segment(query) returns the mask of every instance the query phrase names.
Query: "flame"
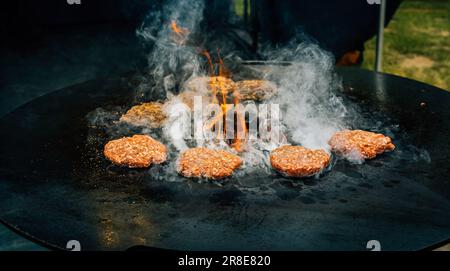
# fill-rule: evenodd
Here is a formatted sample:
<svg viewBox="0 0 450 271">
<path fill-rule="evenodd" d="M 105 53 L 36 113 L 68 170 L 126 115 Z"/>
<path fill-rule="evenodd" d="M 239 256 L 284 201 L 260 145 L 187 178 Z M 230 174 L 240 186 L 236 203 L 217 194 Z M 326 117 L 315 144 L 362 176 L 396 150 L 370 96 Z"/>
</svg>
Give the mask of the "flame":
<svg viewBox="0 0 450 271">
<path fill-rule="evenodd" d="M 227 105 L 228 89 L 226 84 L 231 76 L 231 72 L 226 67 L 220 55 L 220 50 L 217 48 L 218 66 L 218 74 L 216 75 L 214 64 L 211 55 L 207 50 L 204 50 L 200 53 L 205 56 L 208 62 L 210 79 L 209 83 L 213 96 L 213 103 L 219 104 L 222 110 L 220 114 L 214 117 L 206 127 L 206 129 L 212 129 L 218 121 L 222 120 L 224 125 L 223 126 L 224 136 L 226 135 L 227 127 L 227 114 L 230 109 Z M 244 135 L 247 136 L 247 128 L 245 120 L 245 116 L 242 112 L 236 111 L 237 124 L 236 125 L 236 135 L 231 145 L 236 151 L 241 152 L 244 148 L 245 140 L 237 138 L 237 133 L 241 128 L 244 132 Z M 234 104 L 236 107 L 239 102 L 238 95 L 234 95 Z M 222 131 L 217 131 L 217 139 L 220 139 Z M 221 101 L 216 97 L 219 95 L 221 96 Z"/>
<path fill-rule="evenodd" d="M 217 131 L 217 139 L 220 140 L 222 136 L 227 130 L 227 114 L 230 109 L 227 105 L 228 90 L 227 81 L 231 77 L 231 73 L 226 67 L 220 54 L 220 50 L 217 48 L 218 69 L 218 73 L 217 75 L 214 63 L 210 54 L 207 50 L 202 50 L 200 54 L 206 57 L 209 67 L 209 74 L 210 76 L 209 85 L 211 89 L 213 97 L 213 103 L 220 105 L 221 113 L 214 117 L 209 124 L 205 125 L 205 128 L 209 130 L 213 128 L 218 121 L 223 120 L 223 131 Z M 244 146 L 245 140 L 238 137 L 240 131 L 244 130 L 244 136 L 247 137 L 247 127 L 245 121 L 245 115 L 238 111 L 236 111 L 236 117 L 237 121 L 236 128 L 236 133 L 235 137 L 232 141 L 231 146 L 238 152 L 242 151 Z M 183 44 L 189 31 L 185 28 L 178 26 L 175 20 L 171 20 L 170 27 L 174 35 L 173 40 L 179 44 Z M 239 102 L 237 95 L 234 95 L 234 101 L 235 109 Z M 219 102 L 218 96 L 222 98 Z"/>
<path fill-rule="evenodd" d="M 172 20 L 170 25 L 172 30 L 175 34 L 182 35 L 186 34 L 188 32 L 187 29 L 179 27 L 176 22 L 177 21 Z"/>
<path fill-rule="evenodd" d="M 173 33 L 175 34 L 174 39 L 175 42 L 180 43 L 178 44 L 184 43 L 185 39 L 189 32 L 188 29 L 181 27 L 178 26 L 176 22 L 177 21 L 172 20 L 170 24 L 170 27 Z"/>
<path fill-rule="evenodd" d="M 201 50 L 201 54 L 205 56 L 207 59 L 209 66 L 209 72 L 210 76 L 213 76 L 214 72 L 214 65 L 212 61 L 212 59 L 208 51 L 207 50 L 203 50 L 202 52 Z"/>
<path fill-rule="evenodd" d="M 217 139 L 220 139 L 223 132 L 225 139 L 227 128 L 227 113 L 232 108 L 228 108 L 227 103 L 228 89 L 226 85 L 227 81 L 231 76 L 231 72 L 226 67 L 220 54 L 220 50 L 217 48 L 218 68 L 218 74 L 216 75 L 214 63 L 210 54 L 207 50 L 203 50 L 199 53 L 206 57 L 209 67 L 209 74 L 210 76 L 209 85 L 212 91 L 213 99 L 213 103 L 219 104 L 221 108 L 221 113 L 214 117 L 208 125 L 204 127 L 209 130 L 213 128 L 218 121 L 223 120 L 223 131 L 218 130 L 217 133 Z M 237 124 L 236 125 L 236 134 L 231 145 L 233 148 L 239 152 L 243 150 L 245 140 L 238 138 L 238 130 L 243 129 L 245 137 L 247 136 L 247 129 L 244 115 L 240 112 L 236 111 Z M 184 44 L 186 37 L 189 33 L 188 29 L 178 26 L 175 20 L 171 20 L 170 27 L 174 35 L 173 40 L 179 44 Z M 236 107 L 239 102 L 238 95 L 234 95 L 234 103 Z M 218 96 L 220 94 L 221 99 L 219 102 Z"/>
<path fill-rule="evenodd" d="M 227 105 L 228 90 L 227 81 L 231 77 L 231 73 L 226 67 L 220 54 L 220 50 L 217 48 L 218 70 L 218 74 L 216 74 L 215 65 L 209 52 L 206 49 L 199 52 L 206 58 L 209 66 L 209 77 L 210 75 L 209 85 L 211 89 L 213 98 L 213 103 L 218 104 L 222 111 L 207 124 L 204 127 L 209 130 L 213 129 L 217 123 L 221 120 L 223 121 L 223 130 L 219 129 L 217 132 L 217 140 L 221 140 L 222 132 L 225 136 L 227 129 L 227 116 L 230 109 Z M 244 137 L 247 137 L 248 132 L 245 120 L 245 116 L 240 111 L 236 111 L 236 118 L 237 120 L 235 136 L 231 143 L 231 145 L 236 151 L 241 152 L 244 148 L 245 139 L 237 138 L 242 134 L 238 132 L 244 130 Z M 189 33 L 188 29 L 178 26 L 176 21 L 172 20 L 170 24 L 170 28 L 174 34 L 173 39 L 177 44 L 184 44 L 186 40 L 186 37 Z M 235 109 L 239 102 L 238 95 L 234 95 L 234 101 Z M 221 97 L 220 102 L 217 96 Z"/>
<path fill-rule="evenodd" d="M 231 73 L 226 67 L 220 55 L 220 51 L 221 50 L 217 49 L 217 53 L 219 62 L 219 76 L 223 76 L 224 77 L 229 78 L 231 77 Z"/>
<path fill-rule="evenodd" d="M 208 62 L 209 66 L 210 81 L 209 84 L 213 93 L 213 103 L 219 103 L 217 99 L 217 84 L 215 84 L 213 76 L 214 74 L 214 65 L 211 56 L 207 50 L 204 50 L 200 53 L 205 56 Z"/>
<path fill-rule="evenodd" d="M 241 128 L 243 132 L 244 130 L 244 137 L 246 138 L 248 134 L 248 132 L 245 120 L 245 115 L 241 113 L 243 112 L 238 111 L 236 112 L 237 126 L 236 124 L 237 132 L 236 130 L 237 134 Z M 235 150 L 239 152 L 243 151 L 244 147 L 245 140 L 241 138 L 238 138 L 238 133 L 232 144 L 232 146 Z M 237 107 L 239 100 L 236 94 L 234 100 L 235 107 Z"/>
</svg>

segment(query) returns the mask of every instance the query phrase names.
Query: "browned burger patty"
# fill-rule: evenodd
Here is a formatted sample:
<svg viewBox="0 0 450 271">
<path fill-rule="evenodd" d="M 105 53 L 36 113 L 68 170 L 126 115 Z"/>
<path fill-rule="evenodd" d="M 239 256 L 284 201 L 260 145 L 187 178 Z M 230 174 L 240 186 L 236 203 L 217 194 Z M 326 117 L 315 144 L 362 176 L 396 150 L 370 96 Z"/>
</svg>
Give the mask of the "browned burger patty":
<svg viewBox="0 0 450 271">
<path fill-rule="evenodd" d="M 135 135 L 131 137 L 125 137 L 110 141 L 104 146 L 104 154 L 106 158 L 115 164 L 121 166 L 126 166 L 132 168 L 142 168 L 149 167 L 152 163 L 159 164 L 166 161 L 167 152 L 166 148 L 163 144 L 149 136 L 145 135 Z"/>
<path fill-rule="evenodd" d="M 270 155 L 270 161 L 273 168 L 285 175 L 292 177 L 305 177 L 314 175 L 318 173 L 329 164 L 330 156 L 323 150 L 312 150 L 299 146 L 282 146 L 272 151 Z"/>
<path fill-rule="evenodd" d="M 207 104 L 219 101 L 221 103 L 223 99 L 222 94 L 225 94 L 225 98 L 231 97 L 231 95 L 234 91 L 235 88 L 234 81 L 228 78 L 221 76 L 216 76 L 210 77 L 204 76 L 202 77 L 196 77 L 190 80 L 185 84 L 181 93 L 176 96 L 185 104 L 190 108 L 193 109 L 194 99 L 195 96 L 201 96 L 203 104 Z"/>
<path fill-rule="evenodd" d="M 201 96 L 202 98 L 202 104 L 208 104 L 212 102 L 213 100 L 212 94 L 204 94 L 202 95 L 193 91 L 189 90 L 187 90 L 182 92 L 175 97 L 177 97 L 181 100 L 180 101 L 186 105 L 192 110 L 194 109 L 194 97 L 197 96 Z"/>
<path fill-rule="evenodd" d="M 231 79 L 227 78 L 223 76 L 214 76 L 210 77 L 206 76 L 201 76 L 188 80 L 184 86 L 183 91 L 192 91 L 199 94 L 206 94 L 207 92 L 211 92 L 215 90 L 218 94 L 222 89 L 228 93 L 232 93 L 235 88 L 235 82 Z"/>
<path fill-rule="evenodd" d="M 214 77 L 209 77 L 208 86 L 210 90 L 216 90 L 218 94 L 222 91 L 224 91 L 227 93 L 231 93 L 234 91 L 235 87 L 235 82 L 231 79 L 221 76 L 212 76 Z"/>
<path fill-rule="evenodd" d="M 178 161 L 178 172 L 186 177 L 203 177 L 213 179 L 219 179 L 231 176 L 234 170 L 241 166 L 242 162 L 241 158 L 233 154 L 223 150 L 214 150 L 200 147 L 198 148 L 191 148 L 181 154 Z"/>
<path fill-rule="evenodd" d="M 163 111 L 163 104 L 156 102 L 150 102 L 134 106 L 128 110 L 125 114 L 121 116 L 120 120 L 127 123 L 138 126 L 149 126 L 155 128 L 161 127 L 165 120 L 166 120 L 166 116 Z"/>
<path fill-rule="evenodd" d="M 235 83 L 235 97 L 241 100 L 248 100 L 261 101 L 269 99 L 277 93 L 277 89 L 275 85 L 271 82 L 263 80 L 242 80 L 244 81 L 239 81 Z"/>
<path fill-rule="evenodd" d="M 375 158 L 377 154 L 380 154 L 387 151 L 391 151 L 395 149 L 395 145 L 392 143 L 391 138 L 384 135 L 366 131 L 360 130 L 344 130 L 334 134 L 328 142 L 333 151 L 343 156 L 350 157 L 358 158 L 369 159 Z"/>
</svg>

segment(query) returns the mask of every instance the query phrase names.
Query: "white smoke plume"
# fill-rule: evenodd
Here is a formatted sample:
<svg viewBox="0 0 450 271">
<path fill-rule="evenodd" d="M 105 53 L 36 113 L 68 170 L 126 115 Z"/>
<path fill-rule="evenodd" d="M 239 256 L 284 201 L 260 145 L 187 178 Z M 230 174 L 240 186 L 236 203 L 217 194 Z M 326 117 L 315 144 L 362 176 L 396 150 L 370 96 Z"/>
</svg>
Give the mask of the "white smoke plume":
<svg viewBox="0 0 450 271">
<path fill-rule="evenodd" d="M 154 85 L 146 87 L 169 91 L 174 91 L 178 85 L 184 82 L 189 78 L 198 74 L 200 65 L 198 48 L 188 44 L 197 33 L 203 17 L 204 4 L 203 0 L 170 0 L 165 2 L 161 10 L 157 11 L 151 11 L 136 32 L 139 37 L 141 37 L 145 44 L 149 44 L 151 48 L 147 58 L 149 75 L 154 81 Z M 176 24 L 177 28 L 180 29 L 180 33 L 173 32 L 173 24 Z M 146 90 L 151 92 L 151 89 Z"/>
<path fill-rule="evenodd" d="M 268 72 L 267 77 L 277 81 L 280 94 L 272 102 L 279 103 L 283 110 L 282 120 L 290 136 L 291 143 L 296 143 L 308 148 L 329 150 L 329 147 L 327 143 L 332 134 L 345 127 L 344 119 L 347 113 L 347 110 L 342 100 L 333 92 L 341 87 L 341 83 L 333 72 L 334 60 L 332 55 L 322 49 L 316 44 L 309 42 L 302 42 L 294 46 L 290 45 L 284 48 L 266 51 L 267 58 L 276 62 L 289 61 L 291 64 L 282 68 L 282 72 L 280 72 L 278 67 Z"/>
</svg>

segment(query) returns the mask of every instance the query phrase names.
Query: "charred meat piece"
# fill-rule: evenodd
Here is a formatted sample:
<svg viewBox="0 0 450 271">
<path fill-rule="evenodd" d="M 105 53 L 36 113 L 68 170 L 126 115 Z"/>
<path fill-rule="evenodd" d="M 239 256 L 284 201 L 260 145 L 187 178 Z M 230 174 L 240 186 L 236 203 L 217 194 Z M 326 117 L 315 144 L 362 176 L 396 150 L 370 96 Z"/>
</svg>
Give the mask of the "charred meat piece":
<svg viewBox="0 0 450 271">
<path fill-rule="evenodd" d="M 163 104 L 156 102 L 148 102 L 150 103 L 145 103 L 131 107 L 125 114 L 121 116 L 120 121 L 128 123 L 137 126 L 146 126 L 150 127 L 155 128 L 161 127 L 165 120 L 166 120 L 166 116 L 163 111 Z"/>
<path fill-rule="evenodd" d="M 163 163 L 166 159 L 167 155 L 167 149 L 163 144 L 149 136 L 145 135 L 135 135 L 131 137 L 125 137 L 110 141 L 104 146 L 104 154 L 106 158 L 115 164 L 121 166 L 126 166 L 130 168 L 142 168 L 149 167 L 152 163 L 157 164 Z"/>
<path fill-rule="evenodd" d="M 198 148 L 192 148 L 185 151 L 179 156 L 177 171 L 185 177 L 194 177 L 198 178 L 202 177 L 212 179 L 219 179 L 231 176 L 234 170 L 238 168 L 242 165 L 242 159 L 238 156 L 223 150 L 216 150 L 200 147 Z"/>
<path fill-rule="evenodd" d="M 360 130 L 344 130 L 334 134 L 328 142 L 332 150 L 338 154 L 350 160 L 357 159 L 374 159 L 377 155 L 387 151 L 391 151 L 395 149 L 395 145 L 392 143 L 391 138 L 381 134 Z"/>
<path fill-rule="evenodd" d="M 270 161 L 273 168 L 286 176 L 293 177 L 306 177 L 314 175 L 320 172 L 329 165 L 330 157 L 324 150 L 312 150 L 299 146 L 282 146 L 272 151 L 270 155 Z"/>
<path fill-rule="evenodd" d="M 277 93 L 277 89 L 274 83 L 264 80 L 242 80 L 244 81 L 239 81 L 235 83 L 235 89 L 234 96 L 240 100 L 247 101 L 245 100 L 261 101 L 269 99 Z"/>
</svg>

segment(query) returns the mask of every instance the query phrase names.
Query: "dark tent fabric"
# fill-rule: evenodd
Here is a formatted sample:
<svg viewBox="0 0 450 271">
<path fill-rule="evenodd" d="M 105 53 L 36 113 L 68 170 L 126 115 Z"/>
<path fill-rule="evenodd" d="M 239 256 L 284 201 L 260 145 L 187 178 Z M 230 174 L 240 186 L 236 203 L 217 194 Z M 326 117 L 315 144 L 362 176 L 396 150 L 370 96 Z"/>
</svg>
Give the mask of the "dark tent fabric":
<svg viewBox="0 0 450 271">
<path fill-rule="evenodd" d="M 350 50 L 363 50 L 363 43 L 375 35 L 377 31 L 378 19 L 379 10 L 380 6 L 376 4 L 370 4 L 365 0 L 338 1 L 324 0 L 285 0 L 281 1 L 271 0 L 257 0 L 259 30 L 261 34 L 261 42 L 276 45 L 285 44 L 299 33 L 306 34 L 317 40 L 322 47 L 330 51 L 338 58 Z M 400 4 L 400 0 L 387 1 L 386 14 L 386 24 L 390 21 L 393 15 Z"/>
</svg>

